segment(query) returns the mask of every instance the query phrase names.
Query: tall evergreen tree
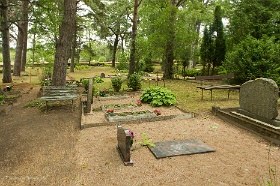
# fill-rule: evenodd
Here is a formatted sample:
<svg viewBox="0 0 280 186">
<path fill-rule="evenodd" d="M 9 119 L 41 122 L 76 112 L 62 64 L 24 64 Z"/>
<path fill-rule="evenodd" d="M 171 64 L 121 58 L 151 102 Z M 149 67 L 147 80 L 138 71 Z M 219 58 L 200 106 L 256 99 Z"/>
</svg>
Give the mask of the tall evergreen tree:
<svg viewBox="0 0 280 186">
<path fill-rule="evenodd" d="M 224 29 L 222 19 L 222 13 L 221 6 L 216 6 L 214 13 L 214 17 L 213 30 L 212 37 L 215 37 L 215 45 L 213 46 L 214 48 L 214 53 L 212 71 L 213 76 L 215 73 L 215 67 L 221 66 L 223 61 L 225 60 L 226 48 L 225 40 L 224 35 Z"/>
<path fill-rule="evenodd" d="M 20 14 L 18 18 L 17 26 L 18 30 L 17 41 L 16 52 L 14 64 L 14 70 L 13 75 L 16 76 L 20 76 L 20 72 L 25 69 L 26 60 L 27 46 L 27 42 L 28 22 L 28 10 L 29 0 L 24 0 L 22 1 L 21 1 L 19 6 L 20 12 Z"/>
<path fill-rule="evenodd" d="M 0 2 L 1 20 L 1 28 L 2 42 L 2 46 L 3 64 L 3 77 L 2 82 L 5 83 L 11 83 L 12 81 L 11 72 L 10 53 L 10 44 L 9 39 L 10 34 L 9 29 L 9 23 L 8 8 L 9 8 L 8 4 L 8 0 L 3 0 Z"/>
<path fill-rule="evenodd" d="M 130 52 L 129 69 L 129 75 L 133 74 L 135 71 L 135 62 L 136 44 L 137 31 L 138 19 L 138 9 L 142 1 L 143 0 L 135 0 L 134 3 L 134 9 L 132 23 L 131 43 Z"/>
<path fill-rule="evenodd" d="M 241 1 L 233 1 L 231 4 L 233 12 L 232 13 L 229 20 L 229 32 L 230 40 L 229 45 L 231 49 L 235 44 L 237 44 L 243 40 L 249 35 L 257 39 L 261 39 L 265 35 L 270 36 L 268 37 L 274 36 L 276 40 L 280 40 L 280 0 L 254 0 L 256 1 L 248 0 L 243 0 Z"/>
<path fill-rule="evenodd" d="M 205 26 L 204 30 L 204 34 L 203 37 L 200 51 L 201 61 L 203 66 L 202 73 L 204 75 L 209 75 L 210 73 L 210 69 L 212 65 L 213 56 L 214 50 L 213 45 L 212 32 L 211 25 L 209 29 L 208 26 Z"/>
<path fill-rule="evenodd" d="M 70 59 L 71 45 L 74 35 L 75 22 L 76 14 L 76 0 L 64 0 L 63 13 L 63 20 L 61 26 L 59 30 L 59 38 L 56 44 L 56 49 L 54 65 L 52 83 L 55 86 L 64 86 L 66 83 L 66 73 L 68 61 L 69 57 Z"/>
</svg>

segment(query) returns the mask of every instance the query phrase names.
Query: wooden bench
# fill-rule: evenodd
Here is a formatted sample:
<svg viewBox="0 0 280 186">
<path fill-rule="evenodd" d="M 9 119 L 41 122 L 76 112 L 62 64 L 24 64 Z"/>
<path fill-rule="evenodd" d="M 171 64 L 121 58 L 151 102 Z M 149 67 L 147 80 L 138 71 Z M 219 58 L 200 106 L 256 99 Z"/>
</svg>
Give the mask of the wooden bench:
<svg viewBox="0 0 280 186">
<path fill-rule="evenodd" d="M 48 104 L 47 106 L 48 101 L 59 101 L 72 100 L 72 110 L 73 112 L 74 99 L 75 101 L 78 97 L 78 91 L 77 86 L 43 86 L 42 89 L 42 95 L 40 99 L 44 101 L 46 101 L 46 110 L 48 110 Z"/>
<path fill-rule="evenodd" d="M 210 90 L 211 94 L 211 102 L 212 100 L 212 90 L 217 89 L 227 89 L 228 91 L 228 98 L 229 100 L 230 91 L 236 89 L 236 90 L 240 90 L 240 85 L 221 85 L 217 86 L 197 86 L 198 89 L 199 87 L 202 91 L 202 101 L 203 99 L 203 91 L 206 90 Z"/>
<path fill-rule="evenodd" d="M 205 76 L 197 76 L 196 75 L 195 80 L 199 80 L 201 81 L 201 85 L 202 84 L 204 80 L 217 80 L 230 79 L 234 78 L 234 74 L 223 74 L 225 75 L 221 75 Z"/>
</svg>

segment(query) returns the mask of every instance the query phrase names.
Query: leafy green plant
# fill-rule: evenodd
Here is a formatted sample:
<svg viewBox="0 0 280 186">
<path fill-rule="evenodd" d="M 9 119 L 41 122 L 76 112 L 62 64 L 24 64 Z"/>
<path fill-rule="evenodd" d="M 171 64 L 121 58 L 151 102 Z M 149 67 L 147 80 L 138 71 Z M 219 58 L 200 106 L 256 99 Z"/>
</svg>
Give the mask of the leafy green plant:
<svg viewBox="0 0 280 186">
<path fill-rule="evenodd" d="M 128 79 L 127 85 L 128 87 L 133 89 L 135 91 L 141 89 L 142 85 L 142 81 L 141 83 L 142 80 L 140 75 L 138 74 L 131 74 Z"/>
<path fill-rule="evenodd" d="M 148 103 L 152 106 L 154 107 L 161 106 L 168 106 L 173 105 L 177 103 L 176 97 L 169 89 L 161 87 L 151 87 L 144 90 L 140 98 L 140 100 L 144 103 Z"/>
<path fill-rule="evenodd" d="M 148 57 L 144 59 L 145 64 L 144 71 L 147 72 L 152 72 L 156 69 L 153 67 L 153 65 L 152 61 L 150 57 Z"/>
<path fill-rule="evenodd" d="M 40 69 L 42 69 L 42 73 L 40 77 L 39 78 L 41 82 L 45 81 L 46 80 L 51 80 L 52 76 L 53 68 L 51 65 L 48 65 L 44 66 Z"/>
<path fill-rule="evenodd" d="M 118 56 L 119 62 L 117 65 L 117 69 L 120 70 L 128 70 L 129 66 L 128 62 L 129 60 L 128 56 L 125 54 L 120 54 L 122 55 Z"/>
<path fill-rule="evenodd" d="M 41 111 L 44 111 L 46 108 L 44 102 L 39 99 L 35 99 L 37 100 L 33 100 L 27 103 L 28 104 L 24 106 L 27 108 L 32 108 L 36 107 L 37 108 Z"/>
<path fill-rule="evenodd" d="M 89 79 L 82 79 L 81 82 L 84 87 L 86 93 L 87 91 L 88 93 L 89 83 Z M 92 94 L 95 95 L 97 94 L 97 88 L 94 83 L 93 85 Z M 95 82 L 93 77 L 93 83 Z"/>
<path fill-rule="evenodd" d="M 201 75 L 201 70 L 199 70 L 192 68 L 194 69 L 188 69 L 184 72 L 183 70 L 182 75 L 183 77 L 190 76 L 188 77 L 193 77 Z"/>
<path fill-rule="evenodd" d="M 46 80 L 41 80 L 40 85 L 43 86 L 47 86 L 51 85 L 52 81 L 51 79 L 44 79 Z"/>
<path fill-rule="evenodd" d="M 4 103 L 4 96 L 2 95 L 0 95 L 0 105 Z"/>
<path fill-rule="evenodd" d="M 115 92 L 119 92 L 121 88 L 122 84 L 122 78 L 120 77 L 115 77 L 111 79 L 112 85 L 113 88 Z"/>
<path fill-rule="evenodd" d="M 82 85 L 83 85 L 86 92 L 88 91 L 89 81 L 88 79 L 83 79 L 82 81 Z"/>
<path fill-rule="evenodd" d="M 103 83 L 105 81 L 100 77 L 95 77 L 94 80 L 94 82 L 99 83 Z"/>
<path fill-rule="evenodd" d="M 104 97 L 105 97 L 108 92 L 105 88 L 104 90 L 100 91 L 99 92 L 99 96 Z"/>
<path fill-rule="evenodd" d="M 140 145 L 145 146 L 153 147 L 154 149 L 155 145 L 152 141 L 152 139 L 148 139 L 146 133 L 143 133 L 142 136 L 142 142 L 139 142 Z"/>
</svg>

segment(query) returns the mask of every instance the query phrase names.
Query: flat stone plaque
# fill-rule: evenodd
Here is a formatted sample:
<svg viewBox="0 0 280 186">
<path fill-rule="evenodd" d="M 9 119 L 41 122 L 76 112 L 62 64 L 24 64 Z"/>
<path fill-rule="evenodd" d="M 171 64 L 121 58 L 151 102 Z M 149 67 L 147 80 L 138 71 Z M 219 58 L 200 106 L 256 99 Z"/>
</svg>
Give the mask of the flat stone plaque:
<svg viewBox="0 0 280 186">
<path fill-rule="evenodd" d="M 212 152 L 216 151 L 203 142 L 197 139 L 187 139 L 189 140 L 174 141 L 158 142 L 154 143 L 155 145 L 155 147 L 149 147 L 149 148 L 156 158 L 163 158 L 167 157 L 183 155 L 187 155 Z"/>
</svg>

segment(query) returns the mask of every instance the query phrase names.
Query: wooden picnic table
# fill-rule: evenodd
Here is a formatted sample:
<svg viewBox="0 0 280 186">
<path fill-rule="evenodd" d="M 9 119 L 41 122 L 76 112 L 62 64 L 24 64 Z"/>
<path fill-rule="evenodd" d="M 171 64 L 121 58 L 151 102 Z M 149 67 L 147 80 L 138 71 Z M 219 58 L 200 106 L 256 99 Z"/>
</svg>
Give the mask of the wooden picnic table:
<svg viewBox="0 0 280 186">
<path fill-rule="evenodd" d="M 203 101 L 203 94 L 204 90 L 210 90 L 211 94 L 211 102 L 212 100 L 212 91 L 215 89 L 227 89 L 228 91 L 228 98 L 229 100 L 230 91 L 235 89 L 236 90 L 240 90 L 240 85 L 218 85 L 216 86 L 197 86 L 198 89 L 199 87 L 202 91 L 202 98 L 201 98 Z"/>
</svg>

